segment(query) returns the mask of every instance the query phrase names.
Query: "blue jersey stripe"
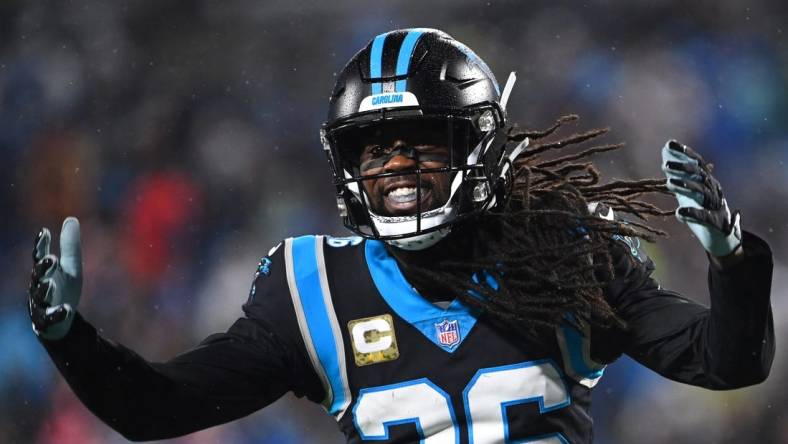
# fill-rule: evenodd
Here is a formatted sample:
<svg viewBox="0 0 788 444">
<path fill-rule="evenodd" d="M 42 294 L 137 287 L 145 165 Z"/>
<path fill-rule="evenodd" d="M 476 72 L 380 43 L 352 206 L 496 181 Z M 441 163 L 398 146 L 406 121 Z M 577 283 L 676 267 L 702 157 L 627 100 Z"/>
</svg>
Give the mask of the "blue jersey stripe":
<svg viewBox="0 0 788 444">
<path fill-rule="evenodd" d="M 578 330 L 570 326 L 561 326 L 564 335 L 569 356 L 571 362 L 568 363 L 576 374 L 587 379 L 595 379 L 599 378 L 603 375 L 605 367 L 594 363 L 590 363 L 584 358 L 583 345 L 584 338 Z"/>
<path fill-rule="evenodd" d="M 383 242 L 374 240 L 367 240 L 365 247 L 365 258 L 372 279 L 381 296 L 397 315 L 417 329 L 429 340 L 445 351 L 452 353 L 458 348 L 474 327 L 479 313 L 456 299 L 445 309 L 440 308 L 425 299 L 415 291 L 402 274 L 395 260 L 386 250 Z M 435 325 L 445 321 L 458 321 L 459 341 L 451 345 L 445 345 L 440 343 Z"/>
<path fill-rule="evenodd" d="M 382 59 L 384 43 L 387 36 L 387 34 L 382 34 L 375 37 L 373 41 L 370 56 L 370 78 L 382 78 Z M 372 94 L 378 94 L 382 93 L 382 82 L 374 82 L 372 85 Z"/>
<path fill-rule="evenodd" d="M 309 329 L 310 337 L 333 392 L 333 397 L 328 412 L 333 415 L 339 413 L 345 402 L 345 397 L 336 348 L 335 338 L 330 323 L 321 288 L 315 243 L 315 236 L 303 236 L 292 240 L 292 249 L 294 274 L 304 313 Z"/>
<path fill-rule="evenodd" d="M 420 30 L 413 30 L 408 32 L 399 50 L 396 68 L 396 76 L 407 75 L 411 58 L 416 45 L 423 32 Z M 407 79 L 396 81 L 395 88 L 396 92 L 402 92 L 406 91 Z"/>
</svg>

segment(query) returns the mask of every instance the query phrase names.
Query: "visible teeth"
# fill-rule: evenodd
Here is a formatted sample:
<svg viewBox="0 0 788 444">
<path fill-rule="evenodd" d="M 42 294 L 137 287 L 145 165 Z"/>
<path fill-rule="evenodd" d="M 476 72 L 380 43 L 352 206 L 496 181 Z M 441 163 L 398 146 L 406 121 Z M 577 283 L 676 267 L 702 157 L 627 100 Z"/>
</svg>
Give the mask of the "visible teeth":
<svg viewBox="0 0 788 444">
<path fill-rule="evenodd" d="M 396 188 L 389 192 L 388 197 L 394 201 L 398 203 L 403 203 L 413 201 L 416 199 L 416 188 L 410 187 L 400 187 Z"/>
<path fill-rule="evenodd" d="M 399 187 L 390 191 L 389 195 L 401 196 L 416 193 L 416 188 L 408 187 Z"/>
</svg>

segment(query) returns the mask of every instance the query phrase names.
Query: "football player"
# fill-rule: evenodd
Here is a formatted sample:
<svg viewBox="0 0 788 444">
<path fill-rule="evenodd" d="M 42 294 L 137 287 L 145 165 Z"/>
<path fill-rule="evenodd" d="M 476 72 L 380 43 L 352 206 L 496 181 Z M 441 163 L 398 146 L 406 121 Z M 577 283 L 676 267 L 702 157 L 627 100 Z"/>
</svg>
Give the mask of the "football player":
<svg viewBox="0 0 788 444">
<path fill-rule="evenodd" d="M 285 240 L 260 261 L 244 313 L 226 332 L 209 336 L 199 346 L 164 363 L 149 362 L 123 346 L 103 338 L 76 310 L 82 288 L 79 221 L 67 218 L 60 234 L 60 257 L 51 252 L 52 235 L 45 228 L 36 236 L 29 302 L 34 331 L 74 391 L 91 411 L 129 439 L 144 440 L 174 437 L 239 418 L 266 406 L 289 391 L 322 405 L 351 442 L 500 443 L 508 442 L 581 443 L 592 441 L 591 392 L 608 364 L 624 353 L 669 379 L 712 389 L 732 389 L 759 383 L 767 377 L 775 348 L 770 305 L 771 253 L 765 241 L 741 229 L 738 211 L 731 213 L 708 164 L 690 148 L 670 140 L 662 150 L 664 180 L 618 181 L 602 184 L 589 156 L 619 147 L 608 144 L 548 157 L 544 153 L 595 138 L 599 130 L 548 141 L 565 119 L 544 131 L 519 132 L 511 127 L 505 107 L 515 76 L 501 90 L 489 68 L 474 52 L 442 31 L 409 28 L 379 35 L 351 59 L 336 81 L 321 138 L 333 174 L 341 218 L 357 237 L 304 236 Z M 656 266 L 640 249 L 640 239 L 652 239 L 661 233 L 640 222 L 620 220 L 621 212 L 641 219 L 665 213 L 639 197 L 651 192 L 670 192 L 679 200 L 676 216 L 692 230 L 709 256 L 710 309 L 658 285 L 650 275 Z"/>
</svg>

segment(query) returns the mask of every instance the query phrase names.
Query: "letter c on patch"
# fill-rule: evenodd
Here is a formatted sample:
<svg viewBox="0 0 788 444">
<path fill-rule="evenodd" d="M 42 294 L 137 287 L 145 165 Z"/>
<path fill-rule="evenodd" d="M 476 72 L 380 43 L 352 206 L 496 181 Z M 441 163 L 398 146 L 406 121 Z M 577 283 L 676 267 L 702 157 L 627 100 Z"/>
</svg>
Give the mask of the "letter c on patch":
<svg viewBox="0 0 788 444">
<path fill-rule="evenodd" d="M 377 318 L 368 321 L 360 322 L 354 325 L 351 332 L 356 350 L 361 353 L 371 353 L 385 350 L 392 346 L 392 338 L 391 334 L 383 334 L 391 332 L 391 326 L 383 319 Z M 376 340 L 368 341 L 364 334 L 369 332 L 378 332 L 379 336 Z"/>
</svg>

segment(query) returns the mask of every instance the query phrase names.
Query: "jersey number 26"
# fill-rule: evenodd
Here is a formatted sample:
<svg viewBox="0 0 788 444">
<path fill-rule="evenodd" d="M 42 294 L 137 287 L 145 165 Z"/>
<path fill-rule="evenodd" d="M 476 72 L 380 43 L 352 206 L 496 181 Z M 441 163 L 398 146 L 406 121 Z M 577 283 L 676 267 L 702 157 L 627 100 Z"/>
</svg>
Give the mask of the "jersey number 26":
<svg viewBox="0 0 788 444">
<path fill-rule="evenodd" d="M 537 403 L 541 414 L 570 405 L 570 397 L 560 372 L 551 360 L 536 360 L 522 363 L 479 370 L 463 390 L 463 400 L 470 444 L 510 443 L 506 411 L 509 406 L 526 403 Z M 460 435 L 458 422 L 449 396 L 446 392 L 426 378 L 422 378 L 391 385 L 362 389 L 352 412 L 354 423 L 363 440 L 385 440 L 389 438 L 389 426 L 413 422 L 420 435 L 420 442 L 427 444 L 459 444 Z M 567 443 L 560 433 L 534 437 L 520 442 L 552 444 Z"/>
</svg>

